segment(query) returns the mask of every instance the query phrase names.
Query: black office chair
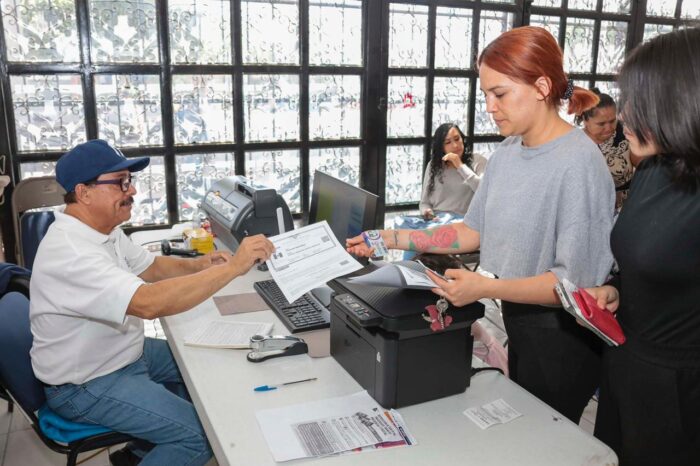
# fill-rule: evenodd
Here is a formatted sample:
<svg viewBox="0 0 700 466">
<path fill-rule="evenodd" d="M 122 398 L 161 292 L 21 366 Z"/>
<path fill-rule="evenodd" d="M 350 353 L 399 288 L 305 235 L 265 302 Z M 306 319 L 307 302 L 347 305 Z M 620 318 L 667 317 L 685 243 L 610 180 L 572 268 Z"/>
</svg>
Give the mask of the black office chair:
<svg viewBox="0 0 700 466">
<path fill-rule="evenodd" d="M 29 316 L 29 300 L 22 293 L 10 292 L 0 298 L 0 385 L 30 421 L 32 428 L 46 445 L 54 451 L 67 455 L 67 466 L 75 466 L 79 453 L 115 445 L 134 440 L 131 436 L 107 430 L 103 427 L 73 423 L 59 417 L 48 409 L 42 384 L 34 375 L 29 354 L 32 343 Z M 66 424 L 66 429 L 75 429 L 72 435 L 74 439 L 65 443 L 54 440 L 57 435 L 45 433 L 41 426 L 40 417 L 45 421 L 44 416 L 52 416 Z M 83 438 L 79 432 L 88 432 L 87 428 L 94 432 L 102 429 L 103 433 L 87 433 Z"/>
</svg>

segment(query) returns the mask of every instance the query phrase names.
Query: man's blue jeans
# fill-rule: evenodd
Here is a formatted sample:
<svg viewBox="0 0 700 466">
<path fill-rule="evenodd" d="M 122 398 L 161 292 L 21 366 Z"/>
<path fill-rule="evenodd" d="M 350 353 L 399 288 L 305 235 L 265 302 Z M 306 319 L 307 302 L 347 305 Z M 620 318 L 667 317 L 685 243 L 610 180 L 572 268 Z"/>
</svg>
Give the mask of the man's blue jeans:
<svg viewBox="0 0 700 466">
<path fill-rule="evenodd" d="M 212 455 L 207 439 L 192 403 L 188 400 L 186 389 L 166 341 L 146 338 L 142 357 L 133 363 L 108 375 L 102 376 L 80 385 L 68 384 L 44 387 L 49 407 L 62 417 L 72 421 L 98 424 L 119 432 L 126 433 L 152 444 L 153 448 L 146 452 L 140 465 L 144 466 L 151 465 L 204 465 Z M 162 385 L 177 386 L 177 395 Z"/>
</svg>

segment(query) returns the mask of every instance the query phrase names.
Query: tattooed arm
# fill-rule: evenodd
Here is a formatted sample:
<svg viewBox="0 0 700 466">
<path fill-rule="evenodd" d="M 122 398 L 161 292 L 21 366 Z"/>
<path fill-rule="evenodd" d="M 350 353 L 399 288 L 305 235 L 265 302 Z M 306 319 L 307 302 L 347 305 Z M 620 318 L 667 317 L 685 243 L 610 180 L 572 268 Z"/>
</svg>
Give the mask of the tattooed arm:
<svg viewBox="0 0 700 466">
<path fill-rule="evenodd" d="M 410 230 L 406 229 L 396 230 L 380 230 L 381 235 L 387 247 L 391 249 L 413 250 L 420 252 L 443 253 L 441 254 L 470 252 L 479 249 L 480 237 L 478 232 L 469 228 L 463 223 L 454 223 L 427 230 Z M 365 245 L 362 235 L 345 240 L 348 252 L 363 257 L 369 257 L 371 253 L 369 248 Z"/>
</svg>

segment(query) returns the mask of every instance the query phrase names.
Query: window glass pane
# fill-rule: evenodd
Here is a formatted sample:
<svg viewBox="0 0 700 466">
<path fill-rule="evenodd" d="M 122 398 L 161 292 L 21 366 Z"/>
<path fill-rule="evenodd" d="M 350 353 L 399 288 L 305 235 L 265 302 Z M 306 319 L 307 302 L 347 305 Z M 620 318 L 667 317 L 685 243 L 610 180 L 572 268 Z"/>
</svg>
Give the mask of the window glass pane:
<svg viewBox="0 0 700 466">
<path fill-rule="evenodd" d="M 335 148 L 310 149 L 309 154 L 309 194 L 313 185 L 313 179 L 315 170 L 321 171 L 355 186 L 359 186 L 360 160 L 360 151 L 358 147 L 341 147 Z"/>
<path fill-rule="evenodd" d="M 45 176 L 55 176 L 55 170 L 56 162 L 34 162 L 30 163 L 20 163 L 20 177 L 22 180 L 27 178 Z"/>
<path fill-rule="evenodd" d="M 309 5 L 309 64 L 314 65 L 362 65 L 362 2 L 354 0 L 316 0 Z"/>
<path fill-rule="evenodd" d="M 426 78 L 413 76 L 390 76 L 388 81 L 387 118 L 388 137 L 413 136 L 423 136 L 425 124 L 425 106 Z"/>
<path fill-rule="evenodd" d="M 592 10 L 596 8 L 597 0 L 569 0 L 568 5 L 569 9 L 588 10 Z"/>
<path fill-rule="evenodd" d="M 422 165 L 424 154 L 424 149 L 422 145 L 403 145 L 399 146 L 388 146 L 386 157 L 386 174 L 385 195 L 386 205 L 416 202 L 420 201 L 423 174 L 422 171 Z"/>
<path fill-rule="evenodd" d="M 610 95 L 616 102 L 618 101 L 620 92 L 617 83 L 614 81 L 600 81 L 595 83 L 596 87 L 598 87 L 601 92 Z"/>
<path fill-rule="evenodd" d="M 347 139 L 360 137 L 360 107 L 361 81 L 360 76 L 340 75 L 310 75 L 309 80 L 309 135 L 311 139 Z"/>
<path fill-rule="evenodd" d="M 681 11 L 681 18 L 688 19 L 693 19 L 700 20 L 700 2 L 697 0 L 684 0 L 682 4 Z"/>
<path fill-rule="evenodd" d="M 160 81 L 158 75 L 95 75 L 95 93 L 97 108 L 98 128 L 100 138 L 105 139 L 118 146 L 126 147 L 159 145 L 163 143 L 160 85 Z"/>
<path fill-rule="evenodd" d="M 300 152 L 296 150 L 278 150 L 276 151 L 261 151 L 249 152 L 245 154 L 246 177 L 256 184 L 275 189 L 286 201 L 292 213 L 301 212 L 300 193 Z"/>
<path fill-rule="evenodd" d="M 505 31 L 512 29 L 514 17 L 513 13 L 483 10 L 481 12 L 479 30 L 479 41 L 478 46 L 479 50 L 483 50 L 487 45 Z"/>
<path fill-rule="evenodd" d="M 534 26 L 541 27 L 549 31 L 553 36 L 558 43 L 559 32 L 560 28 L 560 18 L 555 16 L 531 15 L 530 21 L 530 25 Z"/>
<path fill-rule="evenodd" d="M 244 64 L 299 64 L 299 31 L 298 6 L 296 2 L 284 0 L 251 0 L 241 2 L 242 28 L 242 55 Z"/>
<path fill-rule="evenodd" d="M 498 3 L 514 4 L 515 2 L 515 0 L 482 0 L 483 2 Z"/>
<path fill-rule="evenodd" d="M 659 35 L 671 32 L 673 31 L 673 25 L 657 24 L 645 24 L 644 28 L 643 41 L 647 41 Z"/>
<path fill-rule="evenodd" d="M 168 9 L 171 61 L 176 64 L 231 64 L 231 6 L 229 0 L 169 0 Z"/>
<path fill-rule="evenodd" d="M 597 73 L 617 73 L 624 60 L 628 22 L 601 21 L 599 48 L 598 52 Z"/>
<path fill-rule="evenodd" d="M 498 128 L 493 121 L 493 120 L 486 110 L 486 101 L 484 93 L 480 89 L 480 81 L 478 78 L 477 81 L 475 114 L 474 134 L 499 134 Z"/>
<path fill-rule="evenodd" d="M 428 38 L 427 34 L 428 20 L 428 6 L 398 4 L 390 4 L 389 56 L 389 67 L 413 68 L 426 67 L 427 63 Z"/>
<path fill-rule="evenodd" d="M 74 74 L 59 74 L 57 75 L 33 75 L 11 76 L 10 81 L 18 149 L 20 152 L 42 150 L 66 150 L 86 140 L 83 105 L 83 93 L 80 75 Z"/>
<path fill-rule="evenodd" d="M 106 63 L 128 63 L 132 62 L 155 63 L 159 61 L 155 0 L 142 0 L 129 2 L 113 0 L 90 0 L 91 56 L 93 62 Z"/>
<path fill-rule="evenodd" d="M 213 153 L 207 154 L 179 155 L 175 157 L 177 177 L 178 207 L 180 220 L 192 220 L 197 213 L 199 206 L 207 191 L 214 182 L 223 178 L 235 175 L 235 159 L 233 153 Z"/>
<path fill-rule="evenodd" d="M 561 5 L 561 0 L 534 0 L 533 5 L 532 3 L 533 6 L 554 7 L 560 7 Z"/>
<path fill-rule="evenodd" d="M 483 156 L 487 159 L 489 159 L 491 155 L 496 149 L 500 143 L 498 142 L 483 142 L 479 143 L 473 143 L 473 154 L 479 154 Z"/>
<path fill-rule="evenodd" d="M 676 4 L 676 0 L 671 1 L 667 0 L 647 0 L 646 12 L 648 16 L 652 16 L 673 17 L 675 12 Z"/>
<path fill-rule="evenodd" d="M 457 124 L 463 132 L 467 132 L 468 124 L 469 98 L 469 88 L 470 82 L 469 78 L 465 78 L 435 77 L 434 81 L 433 102 L 433 116 L 432 133 L 441 123 L 452 122 Z"/>
<path fill-rule="evenodd" d="M 435 68 L 442 69 L 450 68 L 457 69 L 466 69 L 470 67 L 471 63 L 471 36 L 473 16 L 472 10 L 464 9 L 438 7 L 436 19 L 435 56 Z"/>
<path fill-rule="evenodd" d="M 246 125 L 246 141 L 271 141 L 298 140 L 300 119 L 299 114 L 299 77 L 295 75 L 244 75 L 244 89 L 243 87 L 245 111 L 244 117 Z"/>
<path fill-rule="evenodd" d="M 74 1 L 67 1 L 59 2 L 47 0 L 3 0 L 1 5 L 7 60 L 11 62 L 80 62 L 75 7 Z"/>
<path fill-rule="evenodd" d="M 603 12 L 620 13 L 630 13 L 631 9 L 631 0 L 603 0 Z"/>
<path fill-rule="evenodd" d="M 174 135 L 176 144 L 208 143 L 215 143 L 234 142 L 232 79 L 230 75 L 176 75 L 172 76 Z"/>
<path fill-rule="evenodd" d="M 565 38 L 564 59 L 565 72 L 590 72 L 592 69 L 592 50 L 591 46 L 593 35 L 594 20 L 578 18 L 567 18 Z"/>
<path fill-rule="evenodd" d="M 134 197 L 134 204 L 132 208 L 132 215 L 128 224 L 135 225 L 140 225 L 161 224 L 168 223 L 169 219 L 167 207 L 165 188 L 165 173 L 163 157 L 157 156 L 151 156 L 149 165 L 143 170 L 135 174 L 134 185 L 137 191 Z"/>
</svg>

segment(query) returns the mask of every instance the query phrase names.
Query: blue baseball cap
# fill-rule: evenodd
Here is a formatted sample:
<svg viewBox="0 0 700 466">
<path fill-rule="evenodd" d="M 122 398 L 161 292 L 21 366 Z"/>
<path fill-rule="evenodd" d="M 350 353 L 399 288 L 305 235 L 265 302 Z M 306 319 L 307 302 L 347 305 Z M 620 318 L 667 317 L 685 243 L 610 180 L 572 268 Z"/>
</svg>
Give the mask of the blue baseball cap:
<svg viewBox="0 0 700 466">
<path fill-rule="evenodd" d="M 149 165 L 150 158 L 146 157 L 127 159 L 122 152 L 112 146 L 106 141 L 99 139 L 94 139 L 76 146 L 62 156 L 58 161 L 56 167 L 56 178 L 59 184 L 69 193 L 74 191 L 76 185 L 93 180 L 103 174 L 121 171 L 127 169 L 131 172 L 141 171 Z"/>
</svg>

